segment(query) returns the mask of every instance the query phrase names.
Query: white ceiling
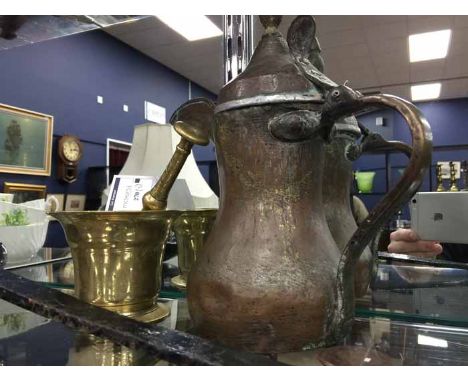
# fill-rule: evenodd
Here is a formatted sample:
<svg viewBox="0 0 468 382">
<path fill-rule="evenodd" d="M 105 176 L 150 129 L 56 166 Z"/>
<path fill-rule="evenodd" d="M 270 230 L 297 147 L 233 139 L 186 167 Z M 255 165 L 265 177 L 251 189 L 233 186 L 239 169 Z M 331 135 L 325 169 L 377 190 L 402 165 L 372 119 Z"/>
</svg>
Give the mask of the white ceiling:
<svg viewBox="0 0 468 382">
<path fill-rule="evenodd" d="M 410 99 L 410 84 L 437 80 L 442 82 L 441 98 L 468 97 L 468 16 L 316 16 L 317 32 L 325 62 L 325 72 L 334 82 L 342 83 L 347 80 L 352 88 L 364 91 L 381 91 Z M 221 37 L 192 42 L 187 41 L 156 18 L 147 18 L 136 22 L 118 25 L 105 29 L 108 33 L 213 92 L 217 93 L 223 83 L 223 53 Z M 409 64 L 408 43 L 408 35 L 441 29 L 452 29 L 452 38 L 448 56 L 444 59 Z M 294 16 L 284 16 L 280 29 L 284 35 Z M 260 37 L 262 28 L 256 17 L 255 40 Z M 222 26 L 222 16 L 209 16 L 218 26 Z"/>
</svg>

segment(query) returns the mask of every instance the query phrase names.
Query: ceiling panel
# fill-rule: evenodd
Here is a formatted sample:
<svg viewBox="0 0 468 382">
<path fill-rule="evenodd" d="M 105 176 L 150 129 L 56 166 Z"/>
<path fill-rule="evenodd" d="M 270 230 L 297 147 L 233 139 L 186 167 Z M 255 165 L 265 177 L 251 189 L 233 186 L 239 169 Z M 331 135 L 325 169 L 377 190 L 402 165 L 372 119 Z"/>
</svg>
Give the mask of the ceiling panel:
<svg viewBox="0 0 468 382">
<path fill-rule="evenodd" d="M 453 16 L 408 16 L 408 33 L 411 34 L 423 33 L 445 29 L 449 29 L 453 27 L 454 20 Z"/>
<path fill-rule="evenodd" d="M 448 55 L 448 59 L 450 60 L 452 56 L 462 55 L 467 53 L 468 47 L 468 27 L 464 27 L 462 28 L 458 28 L 453 31 L 449 48 Z"/>
<path fill-rule="evenodd" d="M 365 42 L 363 34 L 361 29 L 349 29 L 347 30 L 332 31 L 327 33 L 322 33 L 322 35 L 318 37 L 321 45 L 328 48 L 342 47 L 348 45 L 353 45 L 363 43 Z"/>
<path fill-rule="evenodd" d="M 452 58 L 451 60 L 447 60 L 445 64 L 444 74 L 444 78 L 452 78 L 464 76 L 468 76 L 468 48 L 464 55 L 460 55 Z"/>
<path fill-rule="evenodd" d="M 463 79 L 451 80 L 442 82 L 441 98 L 455 98 L 468 97 L 468 79 Z"/>
<path fill-rule="evenodd" d="M 408 83 L 410 80 L 409 66 L 404 64 L 402 65 L 397 65 L 384 67 L 382 66 L 377 67 L 376 71 L 378 78 L 378 83 L 381 87 L 390 84 L 401 84 Z"/>
<path fill-rule="evenodd" d="M 414 63 L 410 65 L 410 79 L 412 83 L 415 83 L 423 81 L 428 81 L 441 79 L 443 77 L 444 69 L 444 60 L 432 60 L 430 61 L 420 62 Z"/>
<path fill-rule="evenodd" d="M 408 34 L 407 21 L 398 21 L 400 22 L 385 23 L 369 24 L 363 30 L 366 40 L 371 43 L 374 42 L 382 42 L 397 38 L 406 38 Z"/>
<path fill-rule="evenodd" d="M 378 89 L 408 98 L 411 83 L 436 79 L 445 79 L 442 88 L 442 97 L 451 98 L 466 94 L 466 81 L 464 77 L 468 77 L 468 16 L 316 16 L 317 32 L 325 62 L 325 73 L 338 84 L 350 79 L 350 85 L 357 89 Z M 119 25 L 106 30 L 112 35 L 211 91 L 217 93 L 223 84 L 222 38 L 218 37 L 190 43 L 155 18 L 147 18 L 137 22 Z M 451 45 L 447 59 L 409 64 L 408 35 L 412 33 L 420 33 L 448 28 L 453 30 Z M 294 15 L 284 17 L 279 30 L 285 35 Z M 258 40 L 264 31 L 257 18 L 254 30 L 254 41 Z M 222 26 L 222 16 L 209 16 L 217 25 Z"/>
</svg>

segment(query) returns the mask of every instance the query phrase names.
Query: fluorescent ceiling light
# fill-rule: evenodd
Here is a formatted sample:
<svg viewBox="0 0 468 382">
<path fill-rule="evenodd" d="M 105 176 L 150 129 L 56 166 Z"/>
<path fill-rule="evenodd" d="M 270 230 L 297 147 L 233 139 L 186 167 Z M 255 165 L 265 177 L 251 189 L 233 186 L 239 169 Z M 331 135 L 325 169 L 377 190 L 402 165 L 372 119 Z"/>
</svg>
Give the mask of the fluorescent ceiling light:
<svg viewBox="0 0 468 382">
<path fill-rule="evenodd" d="M 447 56 L 451 35 L 451 29 L 418 34 L 409 35 L 409 46 L 410 62 L 417 62 L 444 58 Z"/>
<path fill-rule="evenodd" d="M 429 84 L 416 85 L 411 86 L 411 95 L 412 101 L 418 101 L 439 98 L 441 89 L 441 83 L 433 83 Z"/>
<path fill-rule="evenodd" d="M 209 19 L 203 15 L 185 15 L 175 14 L 173 15 L 164 15 L 160 16 L 156 15 L 157 18 L 188 40 L 192 41 L 214 37 L 223 35 L 223 32 Z"/>
<path fill-rule="evenodd" d="M 419 345 L 425 345 L 437 347 L 448 348 L 448 343 L 446 340 L 435 338 L 436 337 L 427 336 L 419 334 L 417 340 Z"/>
</svg>

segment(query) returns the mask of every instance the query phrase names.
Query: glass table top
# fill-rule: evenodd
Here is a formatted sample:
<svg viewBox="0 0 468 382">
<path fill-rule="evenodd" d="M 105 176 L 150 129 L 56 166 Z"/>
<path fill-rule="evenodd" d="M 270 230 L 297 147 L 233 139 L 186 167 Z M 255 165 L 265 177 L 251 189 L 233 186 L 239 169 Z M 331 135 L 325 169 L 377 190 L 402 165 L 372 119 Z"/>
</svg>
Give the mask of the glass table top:
<svg viewBox="0 0 468 382">
<path fill-rule="evenodd" d="M 357 300 L 356 311 L 352 334 L 339 346 L 323 349 L 277 355 L 278 361 L 293 365 L 468 365 L 468 299 L 468 270 L 403 264 L 390 264 L 386 261 L 379 263 L 377 274 L 366 296 Z M 137 350 L 132 350 L 78 330 L 69 329 L 60 323 L 49 320 L 0 299 L 0 364 L 9 365 L 166 365 L 167 363 Z M 73 293 L 73 268 L 67 249 L 43 249 L 24 266 L 6 264 L 14 273 L 68 293 Z M 166 304 L 171 312 L 170 316 L 158 324 L 172 329 L 191 331 L 190 318 L 184 292 L 178 291 L 170 286 L 170 279 L 178 269 L 175 265 L 166 264 L 164 281 L 160 296 L 160 302 Z"/>
</svg>

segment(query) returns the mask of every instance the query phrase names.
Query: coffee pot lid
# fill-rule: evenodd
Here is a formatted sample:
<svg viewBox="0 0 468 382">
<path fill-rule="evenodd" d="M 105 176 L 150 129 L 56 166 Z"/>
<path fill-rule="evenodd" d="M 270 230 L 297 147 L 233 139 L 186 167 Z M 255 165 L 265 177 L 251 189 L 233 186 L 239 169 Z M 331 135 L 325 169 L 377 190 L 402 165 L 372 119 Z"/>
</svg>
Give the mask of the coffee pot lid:
<svg viewBox="0 0 468 382">
<path fill-rule="evenodd" d="M 260 20 L 265 29 L 264 33 L 246 69 L 237 77 L 225 85 L 220 92 L 215 113 L 245 107 L 269 104 L 307 102 L 322 103 L 327 89 L 337 85 L 320 72 L 320 47 L 315 36 L 315 22 L 312 16 L 298 16 L 291 25 L 288 31 L 287 41 L 277 29 L 281 21 L 281 16 L 260 16 Z"/>
</svg>

